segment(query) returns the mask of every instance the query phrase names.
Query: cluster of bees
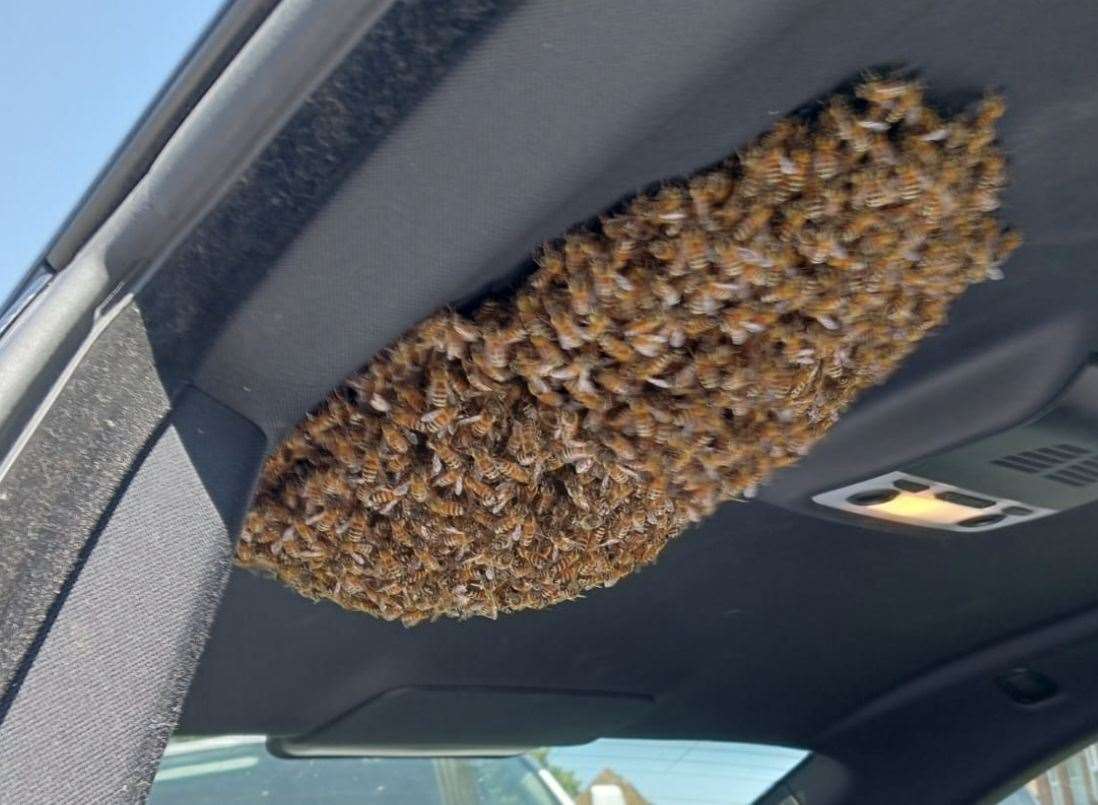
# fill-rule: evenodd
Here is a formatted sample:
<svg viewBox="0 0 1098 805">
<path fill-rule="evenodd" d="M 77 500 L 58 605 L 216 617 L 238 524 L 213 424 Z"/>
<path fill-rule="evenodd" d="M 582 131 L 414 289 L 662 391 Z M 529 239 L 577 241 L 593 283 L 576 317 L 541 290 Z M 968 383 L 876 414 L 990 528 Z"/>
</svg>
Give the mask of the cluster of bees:
<svg viewBox="0 0 1098 805">
<path fill-rule="evenodd" d="M 421 323 L 331 394 L 271 456 L 236 553 L 240 565 L 271 571 L 301 593 L 408 625 L 442 616 L 470 617 L 548 606 L 617 580 L 656 559 L 667 541 L 726 501 L 750 496 L 761 481 L 805 454 L 863 388 L 882 382 L 926 334 L 943 323 L 950 303 L 972 283 L 1001 276 L 1000 265 L 1019 240 L 994 218 L 1006 165 L 993 143 L 1003 101 L 991 96 L 963 115 L 946 120 L 924 103 L 920 86 L 912 81 L 871 78 L 850 95 L 826 101 L 813 121 L 786 120 L 726 164 L 645 196 L 539 252 L 537 272 L 509 299 L 487 301 L 469 317 L 446 310 Z"/>
</svg>

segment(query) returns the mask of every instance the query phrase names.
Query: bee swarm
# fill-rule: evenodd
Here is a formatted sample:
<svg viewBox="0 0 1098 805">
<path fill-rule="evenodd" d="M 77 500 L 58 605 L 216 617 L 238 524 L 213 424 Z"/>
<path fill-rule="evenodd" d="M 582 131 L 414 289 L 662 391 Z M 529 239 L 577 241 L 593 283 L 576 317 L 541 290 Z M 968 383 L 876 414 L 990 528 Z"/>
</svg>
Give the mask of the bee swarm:
<svg viewBox="0 0 1098 805">
<path fill-rule="evenodd" d="M 540 251 L 537 270 L 511 298 L 486 302 L 470 317 L 444 311 L 421 323 L 331 394 L 270 457 L 236 554 L 240 565 L 270 571 L 304 595 L 409 624 L 445 615 L 461 618 L 549 606 L 615 581 L 656 559 L 668 540 L 806 453 L 863 388 L 882 382 L 928 332 L 943 323 L 949 304 L 972 283 L 1001 276 L 999 266 L 1019 240 L 993 217 L 1006 166 L 993 141 L 1003 102 L 991 96 L 969 113 L 946 121 L 926 105 L 915 82 L 873 79 L 857 87 L 853 98 L 833 97 L 811 123 L 783 120 L 740 156 L 653 195 L 638 197 L 592 232 L 576 232 Z"/>
</svg>

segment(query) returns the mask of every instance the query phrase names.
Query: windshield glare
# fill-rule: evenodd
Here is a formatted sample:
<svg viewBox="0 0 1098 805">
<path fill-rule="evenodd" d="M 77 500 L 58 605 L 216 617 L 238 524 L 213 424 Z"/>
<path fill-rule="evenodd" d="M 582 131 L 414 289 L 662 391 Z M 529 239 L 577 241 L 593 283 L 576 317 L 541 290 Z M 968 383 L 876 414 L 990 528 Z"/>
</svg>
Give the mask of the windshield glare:
<svg viewBox="0 0 1098 805">
<path fill-rule="evenodd" d="M 546 748 L 507 758 L 326 758 L 282 759 L 268 753 L 263 736 L 229 736 L 197 739 L 176 738 L 168 745 L 148 801 L 161 805 L 168 803 L 369 803 L 373 805 L 583 805 L 696 805 L 752 802 L 806 757 L 804 751 L 763 745 L 718 742 L 623 739 L 603 739 L 582 746 Z"/>
</svg>

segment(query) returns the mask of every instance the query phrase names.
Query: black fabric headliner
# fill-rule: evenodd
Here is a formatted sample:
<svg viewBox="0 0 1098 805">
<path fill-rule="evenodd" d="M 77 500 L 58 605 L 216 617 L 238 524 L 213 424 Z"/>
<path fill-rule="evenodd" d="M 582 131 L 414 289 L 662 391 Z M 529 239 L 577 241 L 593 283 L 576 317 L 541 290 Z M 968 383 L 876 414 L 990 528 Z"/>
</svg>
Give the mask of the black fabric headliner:
<svg viewBox="0 0 1098 805">
<path fill-rule="evenodd" d="M 600 690 L 657 695 L 653 716 L 622 731 L 626 735 L 752 740 L 804 745 L 867 699 L 936 662 L 1094 600 L 1093 512 L 1083 510 L 1058 518 L 1054 534 L 1032 525 L 958 540 L 892 535 L 816 521 L 760 503 L 726 507 L 709 523 L 672 543 L 655 567 L 577 602 L 491 621 L 442 622 L 409 629 L 309 602 L 273 583 L 239 571 L 232 578 L 203 661 L 193 683 L 181 730 L 293 733 L 314 727 L 389 689 L 409 685 L 478 685 Z M 545 724 L 545 742 L 553 742 L 553 724 Z"/>
<path fill-rule="evenodd" d="M 806 504 L 807 495 L 1018 420 L 1050 399 L 1098 342 L 1098 285 L 1090 280 L 1098 220 L 1098 162 L 1095 157 L 1098 7 L 1085 3 L 696 2 L 615 0 L 574 6 L 535 0 L 497 18 L 497 9 L 479 6 L 461 43 L 414 88 L 415 103 L 397 103 L 383 128 L 328 138 L 323 108 L 308 119 L 312 145 L 350 167 L 325 205 L 286 219 L 214 218 L 144 292 L 144 308 L 167 374 L 190 379 L 273 434 L 282 432 L 339 380 L 422 316 L 515 272 L 537 244 L 652 181 L 706 165 L 794 109 L 872 65 L 903 63 L 918 70 L 943 101 L 962 99 L 990 86 L 1004 89 L 1011 107 L 1001 129 L 1014 176 L 1003 218 L 1023 229 L 1028 242 L 1007 267 L 1008 279 L 977 288 L 956 307 L 949 327 L 928 342 L 890 384 L 866 397 L 804 466 L 779 477 L 758 503 L 727 506 L 711 521 L 679 538 L 653 569 L 576 603 L 494 622 L 441 623 L 408 630 L 305 601 L 267 580 L 235 573 L 185 710 L 182 731 L 307 731 L 388 689 L 410 685 L 491 685 L 603 690 L 656 696 L 654 714 L 622 731 L 637 735 L 754 739 L 805 745 L 860 704 L 921 670 L 1009 633 L 1098 602 L 1092 507 L 996 533 L 955 538 L 878 532 L 820 520 Z M 251 178 L 252 201 L 292 195 L 299 151 L 284 143 L 265 156 L 287 164 Z M 431 3 L 398 4 L 407 42 L 430 36 Z M 371 59 L 368 40 L 345 81 L 366 85 L 401 62 Z M 175 304 L 190 318 L 155 316 Z"/>
</svg>

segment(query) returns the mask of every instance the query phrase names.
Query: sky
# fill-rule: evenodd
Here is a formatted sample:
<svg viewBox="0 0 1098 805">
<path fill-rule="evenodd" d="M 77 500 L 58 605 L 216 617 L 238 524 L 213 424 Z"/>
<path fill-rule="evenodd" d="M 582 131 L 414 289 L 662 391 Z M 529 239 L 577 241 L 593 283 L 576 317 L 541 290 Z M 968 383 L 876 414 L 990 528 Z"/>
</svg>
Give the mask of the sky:
<svg viewBox="0 0 1098 805">
<path fill-rule="evenodd" d="M 217 0 L 0 0 L 0 113 L 6 122 L 0 129 L 0 245 L 0 301 L 33 262 L 222 4 Z"/>
</svg>

